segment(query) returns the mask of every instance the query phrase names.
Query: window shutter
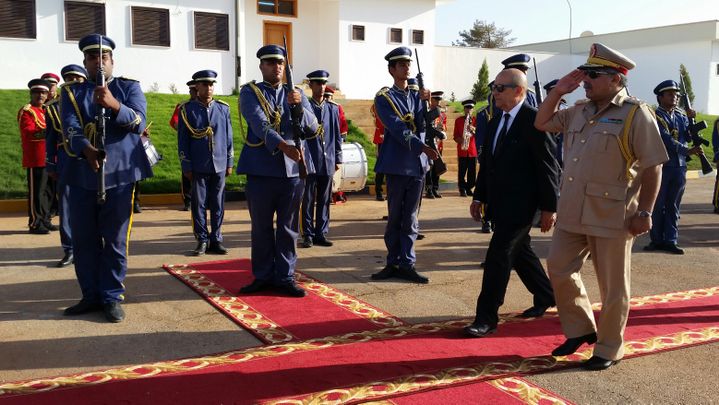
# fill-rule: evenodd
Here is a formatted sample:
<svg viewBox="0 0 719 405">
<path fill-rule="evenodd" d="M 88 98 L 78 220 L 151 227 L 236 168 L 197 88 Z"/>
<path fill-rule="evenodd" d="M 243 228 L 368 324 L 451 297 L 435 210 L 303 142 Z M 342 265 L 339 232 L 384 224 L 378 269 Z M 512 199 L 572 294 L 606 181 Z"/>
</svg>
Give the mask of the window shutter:
<svg viewBox="0 0 719 405">
<path fill-rule="evenodd" d="M 132 13 L 132 44 L 170 47 L 169 9 L 137 7 L 131 7 Z"/>
<path fill-rule="evenodd" d="M 105 23 L 105 7 L 104 3 L 93 3 L 65 1 L 65 34 L 66 40 L 78 40 L 89 34 L 98 33 L 106 36 Z"/>
<path fill-rule="evenodd" d="M 223 50 L 229 50 L 229 16 L 225 14 L 221 14 L 198 12 L 194 12 L 195 30 L 195 48 L 200 49 Z"/>
<path fill-rule="evenodd" d="M 0 0 L 0 37 L 21 38 L 25 38 L 36 39 L 36 23 L 35 0 Z"/>
</svg>

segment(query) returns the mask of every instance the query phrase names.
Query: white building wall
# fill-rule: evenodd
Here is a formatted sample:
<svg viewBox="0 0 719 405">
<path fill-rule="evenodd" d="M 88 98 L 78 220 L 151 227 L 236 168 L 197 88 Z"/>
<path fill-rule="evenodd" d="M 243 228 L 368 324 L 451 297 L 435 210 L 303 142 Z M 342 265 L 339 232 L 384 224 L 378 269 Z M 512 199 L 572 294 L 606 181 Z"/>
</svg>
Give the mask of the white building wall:
<svg viewBox="0 0 719 405">
<path fill-rule="evenodd" d="M 115 59 L 115 75 L 128 77 L 140 80 L 143 90 L 148 90 L 156 81 L 160 92 L 170 93 L 170 84 L 175 85 L 182 94 L 186 92 L 185 84 L 196 70 L 212 69 L 221 74 L 217 90 L 221 95 L 230 93 L 235 84 L 235 43 L 236 29 L 234 4 L 226 0 L 204 0 L 200 3 L 187 0 L 179 0 L 175 2 L 156 2 L 121 0 L 105 1 L 106 34 L 116 42 Z M 24 88 L 28 81 L 46 72 L 54 72 L 58 74 L 63 66 L 72 63 L 82 64 L 82 55 L 77 46 L 77 41 L 65 41 L 64 4 L 62 0 L 36 0 L 37 19 L 37 39 L 20 39 L 0 38 L 4 57 L 0 59 L 0 88 Z M 131 44 L 131 12 L 129 8 L 133 6 L 168 8 L 170 16 L 171 44 L 169 48 Z M 199 11 L 229 14 L 230 51 L 195 50 L 194 44 L 193 11 Z"/>
<path fill-rule="evenodd" d="M 391 85 L 392 80 L 387 70 L 387 63 L 383 57 L 395 47 L 404 46 L 418 50 L 420 54 L 419 60 L 425 79 L 427 88 L 433 88 L 435 21 L 435 0 L 339 0 L 339 45 L 338 50 L 339 72 L 337 84 L 348 99 L 372 99 L 381 87 Z M 351 41 L 351 24 L 365 25 L 365 42 Z M 403 40 L 401 44 L 389 43 L 389 28 L 403 28 Z M 411 29 L 424 30 L 424 45 L 411 44 Z M 416 75 L 416 56 L 412 71 L 412 76 Z"/>
</svg>

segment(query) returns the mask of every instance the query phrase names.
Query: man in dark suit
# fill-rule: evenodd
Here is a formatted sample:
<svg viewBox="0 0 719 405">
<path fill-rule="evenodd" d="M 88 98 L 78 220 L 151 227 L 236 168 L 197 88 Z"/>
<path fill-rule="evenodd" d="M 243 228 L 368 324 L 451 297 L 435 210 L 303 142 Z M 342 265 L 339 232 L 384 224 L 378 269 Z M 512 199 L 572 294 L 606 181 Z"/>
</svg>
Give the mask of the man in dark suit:
<svg viewBox="0 0 719 405">
<path fill-rule="evenodd" d="M 519 69 L 506 69 L 498 74 L 491 89 L 499 111 L 489 123 L 480 163 L 481 170 L 470 209 L 472 217 L 477 221 L 481 220 L 480 209 L 482 203 L 488 203 L 488 214 L 495 226 L 486 257 L 481 294 L 478 299 L 475 321 L 465 329 L 465 334 L 474 337 L 482 337 L 495 332 L 498 322 L 498 311 L 503 302 L 510 275 L 511 269 L 515 268 L 521 280 L 534 297 L 533 306 L 522 313 L 524 317 L 541 317 L 547 309 L 555 305 L 551 284 L 538 258 L 531 248 L 530 231 L 534 214 L 538 208 L 541 212 L 541 227 L 543 232 L 549 231 L 555 220 L 558 190 L 559 167 L 555 157 L 556 146 L 549 135 L 535 129 L 533 125 L 536 109 L 526 104 L 527 79 Z"/>
</svg>

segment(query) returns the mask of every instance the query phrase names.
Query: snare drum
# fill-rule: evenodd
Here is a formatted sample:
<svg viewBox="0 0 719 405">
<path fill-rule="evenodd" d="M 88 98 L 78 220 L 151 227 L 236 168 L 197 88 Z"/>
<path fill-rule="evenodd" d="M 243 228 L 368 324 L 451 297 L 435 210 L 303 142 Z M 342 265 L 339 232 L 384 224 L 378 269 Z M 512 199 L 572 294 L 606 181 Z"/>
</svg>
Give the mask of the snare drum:
<svg viewBox="0 0 719 405">
<path fill-rule="evenodd" d="M 361 191 L 366 185 L 368 170 L 368 161 L 364 149 L 358 142 L 342 143 L 342 158 L 343 162 L 340 167 L 340 170 L 336 171 L 333 177 L 332 192 L 345 191 Z"/>
<path fill-rule="evenodd" d="M 145 136 L 140 136 L 143 145 L 146 156 L 151 167 L 156 165 L 162 159 L 162 155 L 159 154 L 154 146 L 151 141 L 149 137 Z"/>
</svg>

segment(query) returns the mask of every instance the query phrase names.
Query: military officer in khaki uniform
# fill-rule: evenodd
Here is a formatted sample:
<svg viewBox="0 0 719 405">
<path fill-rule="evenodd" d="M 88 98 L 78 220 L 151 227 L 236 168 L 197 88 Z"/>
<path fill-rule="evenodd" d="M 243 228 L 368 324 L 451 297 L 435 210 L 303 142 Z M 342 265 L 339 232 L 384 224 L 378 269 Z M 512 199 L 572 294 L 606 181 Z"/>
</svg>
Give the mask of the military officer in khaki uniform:
<svg viewBox="0 0 719 405">
<path fill-rule="evenodd" d="M 557 214 L 557 221 L 547 263 L 563 330 L 568 339 L 553 351 L 551 355 L 560 356 L 572 354 L 584 343 L 596 343 L 592 357 L 582 365 L 588 370 L 603 370 L 618 362 L 623 356 L 623 335 L 629 310 L 631 250 L 635 237 L 649 231 L 651 227 L 651 212 L 659 189 L 662 163 L 668 160 L 651 107 L 636 99 L 625 95 L 626 75 L 636 65 L 624 55 L 599 43 L 591 45 L 588 62 L 561 79 L 540 106 L 535 122 L 537 128 L 544 131 L 564 133 L 564 169 Z M 588 295 L 578 273 L 590 254 L 596 271 L 601 293 L 602 307 L 597 329 Z M 575 90 L 582 82 L 588 98 L 565 110 L 557 110 L 562 96 Z"/>
</svg>

